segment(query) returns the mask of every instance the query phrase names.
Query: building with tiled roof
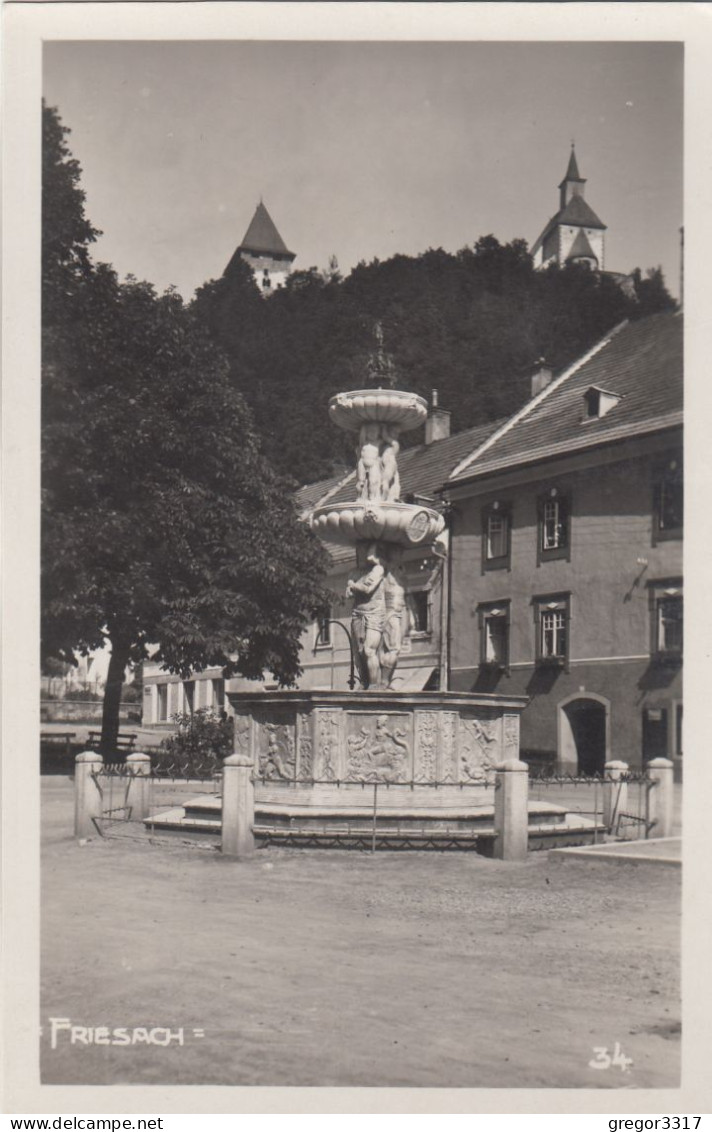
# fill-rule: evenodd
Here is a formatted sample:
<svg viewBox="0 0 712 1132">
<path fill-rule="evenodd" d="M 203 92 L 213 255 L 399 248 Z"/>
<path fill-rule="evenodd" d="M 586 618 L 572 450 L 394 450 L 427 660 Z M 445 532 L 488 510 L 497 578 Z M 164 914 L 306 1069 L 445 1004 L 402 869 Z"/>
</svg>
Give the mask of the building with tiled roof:
<svg viewBox="0 0 712 1132">
<path fill-rule="evenodd" d="M 449 685 L 453 690 L 497 691 L 531 696 L 522 720 L 522 750 L 567 770 L 600 771 L 611 758 L 638 765 L 656 756 L 682 757 L 682 525 L 683 319 L 681 313 L 667 312 L 618 326 L 572 366 L 550 381 L 518 412 L 489 435 L 453 469 L 445 490 L 451 505 L 451 572 Z"/>
<path fill-rule="evenodd" d="M 585 263 L 593 269 L 604 270 L 604 235 L 607 226 L 602 222 L 585 199 L 585 189 L 586 179 L 580 176 L 573 144 L 567 170 L 559 186 L 560 199 L 558 211 L 547 223 L 531 249 L 535 267 L 542 269 L 553 263 L 561 266 L 572 261 Z"/>
<path fill-rule="evenodd" d="M 276 289 L 283 286 L 289 274 L 296 255 L 288 249 L 261 199 L 242 240 L 235 251 L 225 271 L 227 277 L 237 262 L 244 261 L 252 268 L 258 286 L 263 294 L 269 294 Z"/>
</svg>

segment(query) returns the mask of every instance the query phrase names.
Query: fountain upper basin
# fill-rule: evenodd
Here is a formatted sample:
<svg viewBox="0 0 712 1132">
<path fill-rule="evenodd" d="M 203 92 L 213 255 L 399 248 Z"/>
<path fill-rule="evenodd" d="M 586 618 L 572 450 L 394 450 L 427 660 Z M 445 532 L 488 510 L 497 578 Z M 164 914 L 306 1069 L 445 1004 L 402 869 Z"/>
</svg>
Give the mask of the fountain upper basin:
<svg viewBox="0 0 712 1132">
<path fill-rule="evenodd" d="M 330 399 L 329 406 L 330 417 L 337 426 L 345 430 L 358 432 L 362 425 L 372 421 L 393 425 L 404 431 L 412 430 L 423 424 L 427 416 L 427 403 L 422 397 L 410 392 L 389 388 L 385 389 L 377 388 L 340 393 Z"/>
</svg>

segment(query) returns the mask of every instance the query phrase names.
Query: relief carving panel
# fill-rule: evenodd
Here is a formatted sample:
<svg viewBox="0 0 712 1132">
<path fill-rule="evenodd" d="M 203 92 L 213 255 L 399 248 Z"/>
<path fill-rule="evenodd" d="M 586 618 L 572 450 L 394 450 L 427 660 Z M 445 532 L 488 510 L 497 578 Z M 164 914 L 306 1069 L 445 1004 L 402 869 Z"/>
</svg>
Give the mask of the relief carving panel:
<svg viewBox="0 0 712 1132">
<path fill-rule="evenodd" d="M 519 715 L 505 714 L 503 726 L 504 732 L 504 757 L 506 760 L 515 759 L 519 759 L 520 743 L 520 719 Z"/>
<path fill-rule="evenodd" d="M 295 729 L 294 718 L 263 715 L 257 721 L 257 772 L 259 777 L 269 780 L 278 780 L 289 781 L 294 779 L 296 768 Z"/>
<path fill-rule="evenodd" d="M 500 758 L 499 719 L 485 716 L 478 717 L 470 716 L 462 716 L 460 722 L 460 768 L 463 781 L 494 782 L 494 767 Z"/>
<path fill-rule="evenodd" d="M 438 721 L 438 713 L 426 711 L 415 711 L 415 746 L 414 779 L 419 782 L 431 782 L 437 779 Z"/>
<path fill-rule="evenodd" d="M 459 782 L 458 749 L 457 739 L 459 717 L 457 712 L 440 712 L 440 780 L 444 782 Z"/>
<path fill-rule="evenodd" d="M 363 713 L 349 713 L 347 729 L 346 756 L 347 760 L 346 778 L 362 781 L 403 781 L 410 778 L 410 768 L 412 764 L 412 744 L 410 736 L 409 716 L 392 713 L 367 714 Z"/>
<path fill-rule="evenodd" d="M 300 781 L 310 780 L 314 776 L 312 730 L 312 718 L 309 713 L 303 712 L 297 714 L 297 775 Z"/>
<path fill-rule="evenodd" d="M 317 711 L 315 715 L 316 721 L 316 733 L 315 778 L 333 781 L 340 777 L 340 744 L 342 711 Z"/>
</svg>

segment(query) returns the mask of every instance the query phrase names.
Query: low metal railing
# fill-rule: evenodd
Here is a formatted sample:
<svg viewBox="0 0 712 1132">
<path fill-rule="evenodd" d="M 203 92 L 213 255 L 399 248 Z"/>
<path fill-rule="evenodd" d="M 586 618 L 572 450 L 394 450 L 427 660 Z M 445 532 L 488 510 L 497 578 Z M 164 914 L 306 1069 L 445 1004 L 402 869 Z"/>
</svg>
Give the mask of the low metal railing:
<svg viewBox="0 0 712 1132">
<path fill-rule="evenodd" d="M 650 777 L 646 770 L 621 770 L 614 773 L 579 774 L 575 773 L 535 771 L 529 775 L 531 800 L 550 800 L 553 796 L 570 811 L 592 818 L 594 825 L 593 836 L 595 844 L 603 835 L 621 840 L 647 839 L 655 824 L 651 817 L 651 791 L 657 788 L 658 783 Z M 633 806 L 629 805 L 633 794 Z"/>
</svg>

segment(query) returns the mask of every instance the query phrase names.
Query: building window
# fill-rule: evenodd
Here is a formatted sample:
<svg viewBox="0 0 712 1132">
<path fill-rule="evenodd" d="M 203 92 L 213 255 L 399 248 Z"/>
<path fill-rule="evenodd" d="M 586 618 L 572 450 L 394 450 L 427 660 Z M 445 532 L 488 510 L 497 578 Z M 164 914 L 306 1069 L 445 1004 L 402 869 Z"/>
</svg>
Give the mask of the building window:
<svg viewBox="0 0 712 1132">
<path fill-rule="evenodd" d="M 164 683 L 157 685 L 157 722 L 163 722 L 168 720 L 168 684 Z"/>
<path fill-rule="evenodd" d="M 430 597 L 428 589 L 409 592 L 407 598 L 410 626 L 409 624 L 409 635 L 426 635 L 431 632 L 430 609 Z"/>
<path fill-rule="evenodd" d="M 670 458 L 664 465 L 657 468 L 654 489 L 653 543 L 670 539 L 681 539 L 683 530 L 683 491 L 682 462 L 680 457 Z"/>
<path fill-rule="evenodd" d="M 195 681 L 183 681 L 183 691 L 185 710 L 192 715 L 194 710 L 195 702 Z"/>
<path fill-rule="evenodd" d="M 271 289 L 271 280 L 269 272 L 266 268 L 263 272 L 263 278 L 262 283 L 263 289 Z"/>
<path fill-rule="evenodd" d="M 651 653 L 655 660 L 662 662 L 679 663 L 682 657 L 683 647 L 683 601 L 682 582 L 678 578 L 649 581 L 651 621 Z"/>
<path fill-rule="evenodd" d="M 316 623 L 315 648 L 326 648 L 331 647 L 332 643 L 331 628 L 331 610 L 327 610 L 323 615 L 318 618 Z"/>
<path fill-rule="evenodd" d="M 212 688 L 212 706 L 216 712 L 220 712 L 224 710 L 225 702 L 225 681 L 221 678 L 211 680 Z"/>
<path fill-rule="evenodd" d="M 509 601 L 481 604 L 478 608 L 480 627 L 480 665 L 491 668 L 507 669 L 509 662 Z"/>
<path fill-rule="evenodd" d="M 552 488 L 547 494 L 539 499 L 538 506 L 539 533 L 538 540 L 538 562 L 559 558 L 570 559 L 570 500 L 559 492 L 557 488 Z"/>
<path fill-rule="evenodd" d="M 536 659 L 538 664 L 564 667 L 568 664 L 570 639 L 569 627 L 570 617 L 570 595 L 565 594 L 537 597 L 534 601 L 537 647 Z"/>
<path fill-rule="evenodd" d="M 510 563 L 511 533 L 511 512 L 508 506 L 496 502 L 484 509 L 482 517 L 483 543 L 483 569 L 508 568 Z"/>
<path fill-rule="evenodd" d="M 676 596 L 659 599 L 658 604 L 658 648 L 659 652 L 680 654 L 682 650 L 683 632 L 683 621 L 682 598 Z"/>
</svg>

